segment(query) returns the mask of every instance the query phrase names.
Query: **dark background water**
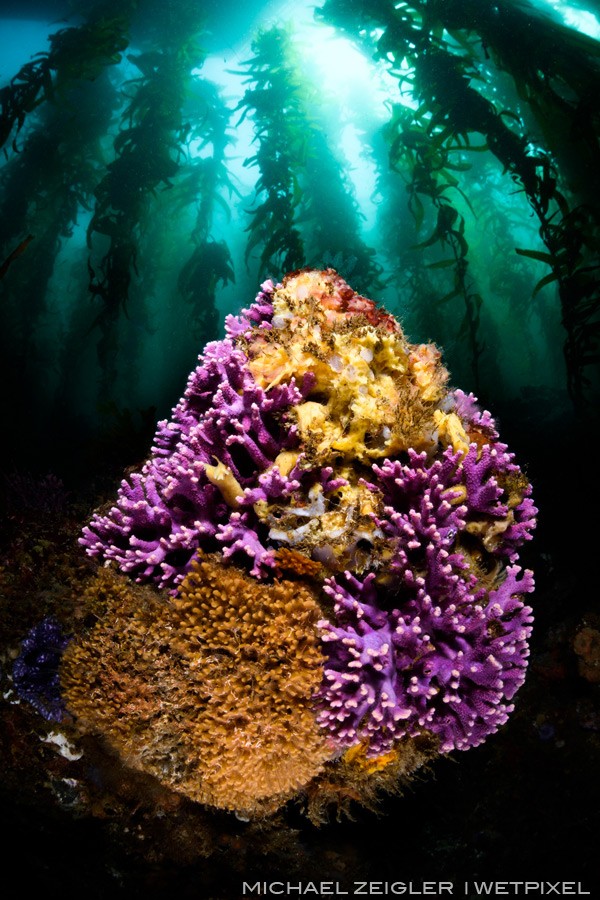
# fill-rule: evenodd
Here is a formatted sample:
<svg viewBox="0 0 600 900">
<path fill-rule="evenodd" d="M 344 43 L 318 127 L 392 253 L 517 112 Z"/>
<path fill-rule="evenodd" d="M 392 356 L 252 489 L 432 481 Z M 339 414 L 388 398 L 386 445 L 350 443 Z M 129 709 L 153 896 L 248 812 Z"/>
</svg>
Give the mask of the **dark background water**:
<svg viewBox="0 0 600 900">
<path fill-rule="evenodd" d="M 305 4 L 201 4 L 202 17 L 188 3 L 144 3 L 132 15 L 122 59 L 74 76 L 68 65 L 52 70 L 56 90 L 11 130 L 0 169 L 0 263 L 21 247 L 0 281 L 3 407 L 4 565 L 23 566 L 25 549 L 16 536 L 20 514 L 30 524 L 33 509 L 15 514 L 14 478 L 60 477 L 80 515 L 114 491 L 124 470 L 145 458 L 157 418 L 169 414 L 205 341 L 221 336 L 224 315 L 250 303 L 263 277 L 280 278 L 289 267 L 291 230 L 280 252 L 264 250 L 267 238 L 253 227 L 271 175 L 257 165 L 259 114 L 248 91 L 258 87 L 248 66 L 260 27 L 292 25 L 285 103 L 307 139 L 290 146 L 289 166 L 297 179 L 293 224 L 303 244 L 302 264 L 334 265 L 352 285 L 399 315 L 412 341 L 433 340 L 442 347 L 453 385 L 474 391 L 497 418 L 502 436 L 528 474 L 540 512 L 536 538 L 521 560 L 536 572 L 531 666 L 510 723 L 480 748 L 439 761 L 400 798 L 386 799 L 380 816 L 358 811 L 356 820 L 314 829 L 290 811 L 279 845 L 226 815 L 217 820 L 222 842 L 208 858 L 182 861 L 175 850 L 158 851 L 161 831 L 149 828 L 147 853 L 107 817 L 79 816 L 38 775 L 45 762 L 34 753 L 26 765 L 5 749 L 3 872 L 50 895 L 238 897 L 242 879 L 445 880 L 474 880 L 581 881 L 584 890 L 598 890 L 600 707 L 593 649 L 585 670 L 574 646 L 584 627 L 598 632 L 598 427 L 597 306 L 578 331 L 567 314 L 583 310 L 551 282 L 532 294 L 549 270 L 539 222 L 516 171 L 506 170 L 491 152 L 455 154 L 457 186 L 447 188 L 460 238 L 439 238 L 439 208 L 423 188 L 423 223 L 415 231 L 418 207 L 407 208 L 416 160 L 404 156 L 400 173 L 389 169 L 390 142 L 385 133 L 392 103 L 418 106 L 385 65 L 351 44 L 342 28 L 316 24 Z M 558 4 L 548 25 L 548 7 L 524 5 L 537 44 L 549 47 L 547 70 L 537 82 L 527 66 L 527 32 L 514 31 L 515 54 L 499 65 L 493 34 L 484 35 L 486 3 L 473 26 L 483 96 L 506 110 L 513 132 L 548 153 L 571 208 L 592 210 L 591 218 L 569 218 L 558 252 L 585 236 L 582 268 L 593 269 L 598 252 L 598 109 L 584 76 L 599 75 L 597 51 L 557 25 L 560 12 L 598 13 L 594 4 Z M 88 22 L 94 4 L 0 3 L 0 76 L 5 84 L 37 51 L 48 50 L 47 35 Z M 201 28 L 199 69 L 160 69 L 187 40 L 184 13 Z M 6 747 L 20 747 L 31 720 L 8 706 L 3 737 Z M 585 60 L 576 90 L 559 69 L 573 40 L 575 59 Z M 272 100 L 263 118 L 264 147 L 275 146 L 279 110 Z M 8 651 L 15 651 L 19 611 L 11 597 Z M 346 3 L 350 32 L 365 14 L 366 3 Z M 142 163 L 148 167 L 138 207 L 131 186 Z M 163 53 L 155 69 L 135 65 L 139 54 Z M 120 245 L 101 223 L 104 213 L 120 225 Z M 457 258 L 468 263 L 468 277 L 456 293 Z M 421 86 L 433 110 L 443 91 Z M 133 167 L 121 176 L 113 164 L 125 157 Z M 201 166 L 202 159 L 215 163 L 216 180 Z M 579 132 L 567 115 L 569 105 L 578 112 Z M 524 4 L 498 3 L 503 14 Z M 107 4 L 113 18 L 128 7 Z M 554 197 L 548 214 L 560 221 Z M 470 143 L 484 143 L 474 127 Z M 24 622 L 32 612 L 23 596 Z"/>
</svg>

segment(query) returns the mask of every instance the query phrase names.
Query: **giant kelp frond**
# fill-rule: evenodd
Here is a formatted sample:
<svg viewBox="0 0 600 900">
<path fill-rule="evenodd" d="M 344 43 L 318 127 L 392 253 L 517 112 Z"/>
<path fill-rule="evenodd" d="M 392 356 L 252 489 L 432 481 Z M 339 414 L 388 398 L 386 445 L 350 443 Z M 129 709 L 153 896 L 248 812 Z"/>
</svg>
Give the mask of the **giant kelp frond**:
<svg viewBox="0 0 600 900">
<path fill-rule="evenodd" d="M 23 126 L 27 116 L 42 103 L 78 80 L 95 80 L 107 65 L 113 65 L 121 61 L 121 55 L 128 45 L 129 18 L 135 0 L 127 0 L 121 7 L 119 15 L 107 13 L 95 16 L 93 9 L 87 22 L 79 26 L 61 29 L 49 37 L 50 48 L 48 52 L 36 54 L 36 58 L 25 64 L 6 86 L 0 89 L 0 148 L 4 145 L 13 133 L 17 134 Z"/>
<path fill-rule="evenodd" d="M 74 354 L 62 361 L 68 370 L 58 375 L 48 362 L 50 355 L 48 328 L 53 319 L 51 282 L 61 271 L 56 261 L 63 248 L 69 246 L 80 215 L 90 205 L 99 170 L 98 153 L 100 142 L 110 124 L 116 91 L 104 73 L 92 83 L 78 83 L 65 92 L 65 103 L 48 104 L 40 110 L 36 127 L 28 129 L 21 152 L 10 157 L 0 174 L 0 196 L 3 212 L 0 222 L 0 256 L 12 249 L 28 234 L 36 236 L 12 265 L 3 282 L 3 302 L 0 306 L 0 354 L 7 371 L 18 371 L 22 391 L 27 385 L 31 391 L 31 401 L 24 405 L 18 393 L 7 396 L 7 413 L 18 430 L 22 421 L 42 411 L 45 398 L 39 387 L 40 366 L 45 366 L 44 389 L 61 377 L 60 395 L 69 381 Z M 66 314 L 59 323 L 68 321 Z"/>
<path fill-rule="evenodd" d="M 541 116 L 550 132 L 554 112 L 562 113 L 561 135 L 577 132 L 581 140 L 570 147 L 582 171 L 588 169 L 591 152 L 597 160 L 599 129 L 597 87 L 599 70 L 597 43 L 585 37 L 575 37 L 551 19 L 534 14 L 527 6 L 487 2 L 403 2 L 396 4 L 383 0 L 367 0 L 352 9 L 352 17 L 342 0 L 328 0 L 319 12 L 322 19 L 349 32 L 379 58 L 387 61 L 404 91 L 408 85 L 418 107 L 408 133 L 413 142 L 420 129 L 421 152 L 414 154 L 412 183 L 436 197 L 436 154 L 461 156 L 469 147 L 473 136 L 485 145 L 525 196 L 538 219 L 540 236 L 547 249 L 546 260 L 552 270 L 545 282 L 557 281 L 567 335 L 565 349 L 571 395 L 576 405 L 584 404 L 593 377 L 590 373 L 600 360 L 599 332 L 600 300 L 597 232 L 600 214 L 592 175 L 591 202 L 584 213 L 553 140 L 533 141 L 518 110 L 506 110 L 497 104 L 489 87 L 492 63 L 513 76 L 517 89 L 534 115 Z M 437 193 L 438 210 L 446 220 L 459 221 L 449 207 L 446 185 L 442 184 L 443 198 Z M 466 315 L 475 325 L 479 301 L 474 293 Z M 402 131 L 392 149 L 392 162 L 404 139 Z M 454 287 L 463 290 L 460 271 Z M 427 141 L 431 144 L 426 153 L 421 151 Z M 460 233 L 453 236 L 462 247 Z"/>
<path fill-rule="evenodd" d="M 390 166 L 405 177 L 409 208 L 414 220 L 417 232 L 421 231 L 426 215 L 431 222 L 429 234 L 416 244 L 416 249 L 422 250 L 428 247 L 437 247 L 440 255 L 430 266 L 451 271 L 452 282 L 447 291 L 435 301 L 438 306 L 458 298 L 463 304 L 462 321 L 459 332 L 468 346 L 474 387 L 479 390 L 479 363 L 483 347 L 479 336 L 480 312 L 483 301 L 469 274 L 469 247 L 465 233 L 465 218 L 456 205 L 456 199 L 463 199 L 469 206 L 468 195 L 460 188 L 459 173 L 468 168 L 468 163 L 458 161 L 470 147 L 469 130 L 463 123 L 456 123 L 454 131 L 446 122 L 437 120 L 431 112 L 433 104 L 423 103 L 419 109 L 413 110 L 401 104 L 392 106 L 392 116 L 385 131 L 388 140 Z M 431 208 L 426 210 L 425 203 Z"/>
<path fill-rule="evenodd" d="M 163 48 L 129 56 L 141 75 L 124 85 L 127 101 L 121 117 L 121 128 L 114 141 L 115 158 L 108 165 L 104 176 L 95 189 L 96 203 L 88 229 L 88 244 L 92 252 L 89 264 L 91 293 L 102 305 L 95 323 L 103 333 L 98 346 L 99 360 L 103 372 L 104 390 L 108 391 L 115 378 L 116 326 L 120 311 L 127 307 L 132 276 L 137 270 L 138 244 L 144 219 L 157 189 L 171 186 L 184 157 L 184 144 L 189 132 L 188 122 L 183 112 L 187 91 L 192 79 L 192 70 L 203 62 L 198 45 L 188 34 L 182 35 L 177 27 L 174 34 L 165 34 Z M 96 236 L 103 236 L 109 247 L 97 263 L 94 258 Z"/>
<path fill-rule="evenodd" d="M 476 28 L 488 53 L 499 69 L 509 73 L 547 148 L 546 160 L 538 152 L 537 183 L 523 186 L 540 222 L 540 235 L 548 251 L 543 260 L 551 269 L 537 287 L 556 282 L 561 302 L 562 320 L 566 333 L 564 349 L 571 396 L 578 407 L 591 406 L 597 387 L 595 380 L 600 364 L 600 173 L 597 161 L 600 156 L 600 99 L 597 87 L 600 80 L 600 42 L 565 25 L 526 0 L 495 7 L 492 3 L 455 2 L 441 3 L 437 0 L 438 14 L 446 28 Z M 543 255 L 533 252 L 533 258 L 542 259 Z"/>
<path fill-rule="evenodd" d="M 376 264 L 374 251 L 366 245 L 361 236 L 361 215 L 343 163 L 332 150 L 327 135 L 322 93 L 298 62 L 302 57 L 301 47 L 289 27 L 275 27 L 259 34 L 253 45 L 254 57 L 242 64 L 248 81 L 252 84 L 239 105 L 243 110 L 242 117 L 251 112 L 258 146 L 255 155 L 245 161 L 247 167 L 257 166 L 260 173 L 256 183 L 256 206 L 251 211 L 246 257 L 247 263 L 255 249 L 261 248 L 259 275 L 295 268 L 303 264 L 328 265 L 343 256 L 348 272 L 348 260 L 353 260 L 353 279 L 360 289 L 379 287 L 380 267 Z"/>
<path fill-rule="evenodd" d="M 218 286 L 236 281 L 231 254 L 225 240 L 215 240 L 213 233 L 215 215 L 220 212 L 230 219 L 230 211 L 225 195 L 229 197 L 237 191 L 230 178 L 227 163 L 227 151 L 231 142 L 230 125 L 230 111 L 222 99 L 217 86 L 207 80 L 196 77 L 189 89 L 186 106 L 191 124 L 188 136 L 188 163 L 174 189 L 176 206 L 181 213 L 190 205 L 195 206 L 195 220 L 191 236 L 193 250 L 179 272 L 178 289 L 193 309 L 192 330 L 196 341 L 205 341 L 217 338 L 218 315 L 215 303 Z"/>
<path fill-rule="evenodd" d="M 237 108 L 243 111 L 239 122 L 250 112 L 253 119 L 256 139 L 259 143 L 256 154 L 245 161 L 246 167 L 256 166 L 260 172 L 256 185 L 256 205 L 252 211 L 245 257 L 247 265 L 255 248 L 260 248 L 259 276 L 264 276 L 270 269 L 281 270 L 298 268 L 304 261 L 304 244 L 294 218 L 299 201 L 297 176 L 298 168 L 304 165 L 305 140 L 302 89 L 292 60 L 291 31 L 280 26 L 259 33 L 252 45 L 254 56 L 241 64 L 245 82 L 250 85 Z"/>
<path fill-rule="evenodd" d="M 199 340 L 203 337 L 213 338 L 216 336 L 219 318 L 215 305 L 215 297 L 219 283 L 223 286 L 235 281 L 235 276 L 231 254 L 225 242 L 205 238 L 194 250 L 180 271 L 178 282 L 178 288 L 186 300 L 194 309 L 193 327 L 195 340 Z"/>
</svg>

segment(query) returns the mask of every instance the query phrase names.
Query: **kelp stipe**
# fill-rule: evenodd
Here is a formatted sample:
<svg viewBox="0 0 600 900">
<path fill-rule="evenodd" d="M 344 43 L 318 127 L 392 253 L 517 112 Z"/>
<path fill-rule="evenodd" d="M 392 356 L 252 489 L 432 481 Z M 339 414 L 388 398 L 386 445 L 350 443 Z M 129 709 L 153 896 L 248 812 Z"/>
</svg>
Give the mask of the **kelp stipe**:
<svg viewBox="0 0 600 900">
<path fill-rule="evenodd" d="M 551 271 L 539 285 L 557 282 L 566 337 L 564 346 L 568 388 L 575 405 L 593 413 L 593 397 L 598 395 L 597 372 L 600 361 L 598 316 L 600 311 L 598 240 L 600 217 L 596 180 L 593 174 L 589 193 L 574 173 L 589 170 L 590 153 L 598 156 L 598 99 L 589 92 L 600 72 L 600 49 L 595 41 L 566 28 L 526 3 L 499 5 L 489 2 L 481 4 L 406 2 L 395 4 L 382 0 L 353 5 L 351 16 L 346 5 L 336 0 L 328 0 L 318 11 L 319 18 L 347 32 L 375 55 L 391 64 L 391 71 L 403 85 L 407 80 L 419 105 L 412 119 L 422 141 L 433 140 L 431 148 L 436 154 L 459 153 L 470 148 L 470 135 L 482 135 L 487 147 L 525 195 L 539 222 L 539 234 L 548 252 L 517 250 L 549 264 Z M 477 317 L 481 300 L 462 279 L 464 260 L 462 242 L 453 225 L 461 222 L 447 200 L 435 191 L 443 221 L 431 238 L 449 240 L 457 261 L 455 292 L 463 293 L 474 364 L 478 358 Z M 526 124 L 517 112 L 499 106 L 487 88 L 491 63 L 513 76 L 518 92 L 550 137 L 547 148 L 531 144 Z M 586 123 L 570 150 L 579 159 L 559 171 L 552 154 L 560 149 L 559 164 L 564 161 L 565 143 L 560 141 L 553 122 L 560 121 L 560 135 L 570 131 L 583 116 Z M 420 153 L 419 164 L 432 167 L 434 157 Z M 396 145 L 392 144 L 392 160 L 402 145 L 402 129 Z M 430 181 L 420 191 L 432 197 Z M 547 73 L 554 75 L 556 88 L 552 88 Z M 425 114 L 425 134 L 419 120 Z M 562 52 L 553 54 L 557 41 Z M 523 42 L 514 41 L 517 33 Z"/>
</svg>

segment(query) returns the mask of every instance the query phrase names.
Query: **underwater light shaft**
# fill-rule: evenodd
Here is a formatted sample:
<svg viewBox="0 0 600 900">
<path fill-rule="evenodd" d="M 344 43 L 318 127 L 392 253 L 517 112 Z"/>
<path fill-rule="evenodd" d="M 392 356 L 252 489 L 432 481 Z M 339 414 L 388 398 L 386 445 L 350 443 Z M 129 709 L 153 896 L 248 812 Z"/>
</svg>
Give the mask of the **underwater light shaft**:
<svg viewBox="0 0 600 900">
<path fill-rule="evenodd" d="M 577 6 L 566 3 L 562 0 L 536 0 L 539 9 L 550 8 L 558 14 L 566 25 L 580 32 L 596 39 L 600 39 L 600 23 L 596 14 L 589 10 L 582 9 Z"/>
<path fill-rule="evenodd" d="M 389 117 L 389 97 L 397 93 L 397 87 L 384 62 L 370 59 L 347 38 L 336 33 L 334 28 L 314 20 L 314 6 L 283 2 L 267 5 L 260 22 L 260 32 L 283 22 L 293 22 L 298 70 L 304 72 L 310 84 L 319 85 L 320 103 L 325 99 L 336 111 L 331 117 L 331 137 L 347 167 L 351 182 L 365 220 L 365 229 L 375 225 L 376 207 L 372 200 L 376 185 L 375 165 L 361 142 L 361 134 L 366 125 L 369 129 L 381 127 Z M 197 75 L 214 80 L 234 107 L 242 99 L 243 91 L 239 67 L 252 56 L 252 41 L 246 39 L 220 55 L 210 56 L 197 71 Z M 245 161 L 252 157 L 254 136 L 251 119 L 245 119 L 235 125 L 235 152 L 229 160 L 229 167 L 238 189 L 251 191 L 254 183 Z M 407 91 L 398 97 L 398 102 L 416 107 L 416 102 Z"/>
</svg>

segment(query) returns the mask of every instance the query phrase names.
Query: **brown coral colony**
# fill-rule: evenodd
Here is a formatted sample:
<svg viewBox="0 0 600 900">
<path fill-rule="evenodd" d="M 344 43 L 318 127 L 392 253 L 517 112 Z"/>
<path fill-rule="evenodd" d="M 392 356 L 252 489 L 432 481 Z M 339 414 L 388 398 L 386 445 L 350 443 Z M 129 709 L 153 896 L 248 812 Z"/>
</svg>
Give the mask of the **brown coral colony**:
<svg viewBox="0 0 600 900">
<path fill-rule="evenodd" d="M 274 809 L 316 776 L 332 751 L 310 708 L 311 697 L 320 684 L 322 659 L 315 626 L 321 611 L 310 588 L 284 579 L 269 585 L 259 583 L 242 572 L 210 556 L 196 560 L 175 601 L 161 604 L 114 572 L 100 571 L 96 587 L 108 593 L 110 611 L 81 643 L 71 645 L 62 663 L 62 682 L 67 702 L 84 730 L 102 734 L 106 742 L 133 767 L 154 775 L 160 782 L 202 803 L 249 814 Z"/>
</svg>

